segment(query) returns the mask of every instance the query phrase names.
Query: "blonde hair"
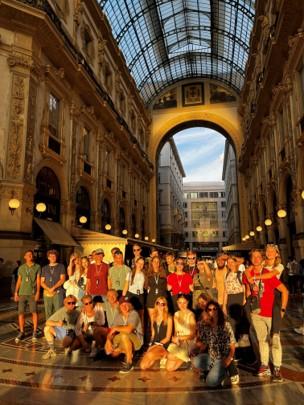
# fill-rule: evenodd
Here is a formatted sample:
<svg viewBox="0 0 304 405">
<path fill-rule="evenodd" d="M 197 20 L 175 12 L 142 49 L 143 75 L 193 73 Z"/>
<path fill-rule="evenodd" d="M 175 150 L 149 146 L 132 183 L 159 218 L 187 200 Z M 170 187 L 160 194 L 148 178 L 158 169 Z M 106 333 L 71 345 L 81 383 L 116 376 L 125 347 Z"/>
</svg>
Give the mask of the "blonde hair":
<svg viewBox="0 0 304 405">
<path fill-rule="evenodd" d="M 165 325 L 167 324 L 169 316 L 168 302 L 166 298 L 163 296 L 159 296 L 155 301 L 155 302 L 152 314 L 152 325 L 157 316 L 158 312 L 157 308 L 158 308 L 157 303 L 160 299 L 161 300 L 167 305 L 164 307 L 163 316 L 163 321 Z"/>
</svg>

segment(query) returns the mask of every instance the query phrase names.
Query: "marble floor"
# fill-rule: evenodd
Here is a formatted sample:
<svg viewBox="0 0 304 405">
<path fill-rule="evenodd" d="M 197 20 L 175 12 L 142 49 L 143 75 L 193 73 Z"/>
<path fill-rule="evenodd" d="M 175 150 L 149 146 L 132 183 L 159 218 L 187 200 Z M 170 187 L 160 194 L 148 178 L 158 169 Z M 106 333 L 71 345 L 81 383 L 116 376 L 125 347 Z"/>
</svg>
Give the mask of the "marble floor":
<svg viewBox="0 0 304 405">
<path fill-rule="evenodd" d="M 252 405 L 259 404 L 267 405 L 272 404 L 278 405 L 304 403 L 304 336 L 295 334 L 292 328 L 300 326 L 303 322 L 303 298 L 298 296 L 291 300 L 282 331 L 283 359 L 282 373 L 285 382 L 273 384 L 270 378 L 259 378 L 253 375 L 254 369 L 241 360 L 238 364 L 240 375 L 240 384 L 232 387 L 228 385 L 219 390 L 212 390 L 206 387 L 192 369 L 186 369 L 170 373 L 158 368 L 143 372 L 138 367 L 139 357 L 135 362 L 136 368 L 127 375 L 119 374 L 120 364 L 118 360 L 109 359 L 104 356 L 96 359 L 90 359 L 83 353 L 78 351 L 67 357 L 61 348 L 57 349 L 57 357 L 53 360 L 42 361 L 42 356 L 47 349 L 45 339 L 41 336 L 36 343 L 32 343 L 30 337 L 30 321 L 27 321 L 28 337 L 17 345 L 14 340 L 17 332 L 17 314 L 14 304 L 5 303 L 0 305 L 0 404 L 56 404 L 63 401 L 72 405 L 85 404 L 150 404 L 165 405 L 198 404 L 203 402 L 217 404 L 227 403 Z"/>
</svg>

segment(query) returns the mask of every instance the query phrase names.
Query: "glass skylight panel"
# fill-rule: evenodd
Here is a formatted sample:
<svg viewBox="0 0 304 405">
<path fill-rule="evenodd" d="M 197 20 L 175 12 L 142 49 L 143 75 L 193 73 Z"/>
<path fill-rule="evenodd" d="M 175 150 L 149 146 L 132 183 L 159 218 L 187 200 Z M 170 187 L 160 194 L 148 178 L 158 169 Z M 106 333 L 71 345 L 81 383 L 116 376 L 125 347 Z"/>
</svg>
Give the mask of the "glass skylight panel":
<svg viewBox="0 0 304 405">
<path fill-rule="evenodd" d="M 124 54 L 127 63 L 145 101 L 157 96 L 158 88 L 174 81 L 193 76 L 210 77 L 223 81 L 235 89 L 240 90 L 243 80 L 249 49 L 250 34 L 253 26 L 255 0 L 154 0 L 154 2 L 147 0 L 103 0 L 98 2 L 106 14 L 111 25 L 113 34 Z"/>
</svg>

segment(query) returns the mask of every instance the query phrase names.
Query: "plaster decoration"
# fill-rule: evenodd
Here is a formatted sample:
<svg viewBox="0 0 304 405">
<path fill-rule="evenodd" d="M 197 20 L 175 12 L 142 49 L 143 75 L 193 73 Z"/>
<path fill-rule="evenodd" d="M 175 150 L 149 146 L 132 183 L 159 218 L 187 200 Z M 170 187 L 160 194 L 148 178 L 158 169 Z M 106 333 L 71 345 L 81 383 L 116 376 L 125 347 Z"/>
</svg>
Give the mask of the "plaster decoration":
<svg viewBox="0 0 304 405">
<path fill-rule="evenodd" d="M 29 69 L 33 68 L 33 63 L 32 59 L 28 56 L 18 54 L 14 52 L 11 52 L 10 56 L 7 58 L 7 62 L 9 66 L 11 69 L 15 67 L 20 67 L 24 68 Z"/>
<path fill-rule="evenodd" d="M 32 184 L 33 176 L 33 162 L 34 142 L 36 110 L 37 86 L 36 82 L 35 82 L 31 78 L 29 86 L 28 119 L 27 131 L 25 149 L 25 165 L 24 180 Z"/>
<path fill-rule="evenodd" d="M 8 143 L 7 158 L 7 165 L 6 169 L 7 177 L 16 179 L 21 176 L 22 149 L 22 145 L 24 125 L 24 115 L 25 93 L 25 79 L 22 77 L 14 74 L 12 80 L 12 95 L 10 116 L 9 129 Z"/>
<path fill-rule="evenodd" d="M 76 6 L 75 4 L 74 14 L 73 19 L 74 17 L 74 22 L 76 23 L 77 27 L 77 29 L 80 25 L 82 21 L 84 10 L 83 0 L 76 0 Z"/>
<path fill-rule="evenodd" d="M 2 162 L 0 160 L 0 179 L 3 179 L 4 171 Z"/>
<path fill-rule="evenodd" d="M 98 58 L 97 56 L 98 62 L 99 67 L 100 69 L 103 65 L 105 60 L 105 55 L 106 43 L 108 42 L 101 37 L 99 37 L 98 40 L 97 46 L 97 50 Z"/>
</svg>

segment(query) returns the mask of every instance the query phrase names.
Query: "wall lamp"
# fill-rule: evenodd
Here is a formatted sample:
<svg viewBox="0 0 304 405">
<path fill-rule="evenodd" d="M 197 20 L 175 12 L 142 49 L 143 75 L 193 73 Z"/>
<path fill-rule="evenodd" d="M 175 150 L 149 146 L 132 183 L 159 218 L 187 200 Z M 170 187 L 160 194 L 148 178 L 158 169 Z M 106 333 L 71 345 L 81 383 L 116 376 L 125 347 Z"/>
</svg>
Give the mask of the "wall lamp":
<svg viewBox="0 0 304 405">
<path fill-rule="evenodd" d="M 11 213 L 11 215 L 14 215 L 16 209 L 18 209 L 20 205 L 20 201 L 18 199 L 14 198 L 13 198 L 9 200 L 8 205 L 9 209 Z"/>
<path fill-rule="evenodd" d="M 81 216 L 79 219 L 79 223 L 84 224 L 86 224 L 88 220 L 86 216 Z"/>
<path fill-rule="evenodd" d="M 128 232 L 127 228 L 126 230 L 125 228 L 123 231 L 122 229 L 122 234 L 125 236 L 127 236 Z"/>
</svg>

